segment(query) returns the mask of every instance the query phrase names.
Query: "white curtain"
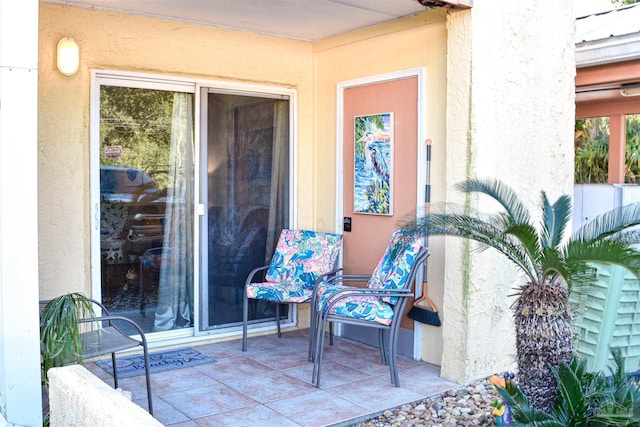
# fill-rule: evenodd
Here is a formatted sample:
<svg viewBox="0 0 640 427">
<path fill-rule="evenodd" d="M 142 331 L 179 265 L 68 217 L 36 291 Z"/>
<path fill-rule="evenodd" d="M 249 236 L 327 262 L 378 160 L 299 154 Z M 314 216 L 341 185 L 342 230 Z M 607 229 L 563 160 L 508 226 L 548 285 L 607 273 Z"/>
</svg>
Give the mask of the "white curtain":
<svg viewBox="0 0 640 427">
<path fill-rule="evenodd" d="M 282 101 L 275 101 L 274 106 L 273 133 L 273 140 L 271 182 L 267 239 L 266 248 L 266 263 L 270 262 L 280 231 L 285 225 L 285 218 L 288 218 L 288 193 L 286 187 L 288 180 L 287 173 L 289 131 L 288 124 L 288 102 Z"/>
<path fill-rule="evenodd" d="M 169 179 L 164 223 L 163 246 L 159 280 L 158 299 L 154 323 L 154 331 L 162 331 L 193 326 L 193 285 L 193 179 L 194 175 L 193 136 L 193 94 L 177 93 L 174 96 L 170 154 Z"/>
</svg>

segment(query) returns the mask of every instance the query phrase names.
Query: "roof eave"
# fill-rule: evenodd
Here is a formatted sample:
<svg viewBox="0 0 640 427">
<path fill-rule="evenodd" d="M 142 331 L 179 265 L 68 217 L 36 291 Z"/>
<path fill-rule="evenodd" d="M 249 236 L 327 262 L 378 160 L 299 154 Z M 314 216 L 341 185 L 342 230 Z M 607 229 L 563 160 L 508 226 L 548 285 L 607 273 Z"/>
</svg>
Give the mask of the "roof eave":
<svg viewBox="0 0 640 427">
<path fill-rule="evenodd" d="M 593 66 L 626 61 L 640 59 L 640 33 L 634 33 L 621 36 L 610 37 L 606 39 L 576 43 L 575 57 L 577 68 Z"/>
</svg>

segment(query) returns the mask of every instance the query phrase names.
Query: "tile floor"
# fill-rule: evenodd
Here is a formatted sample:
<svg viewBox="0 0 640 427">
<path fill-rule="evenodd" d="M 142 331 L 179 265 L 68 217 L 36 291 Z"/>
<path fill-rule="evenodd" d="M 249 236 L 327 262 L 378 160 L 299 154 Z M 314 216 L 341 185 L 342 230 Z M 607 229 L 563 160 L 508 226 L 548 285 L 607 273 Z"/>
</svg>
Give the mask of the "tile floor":
<svg viewBox="0 0 640 427">
<path fill-rule="evenodd" d="M 154 416 L 165 426 L 264 426 L 277 427 L 349 425 L 392 407 L 442 393 L 457 384 L 439 378 L 439 367 L 400 356 L 398 362 L 401 387 L 397 388 L 390 383 L 388 367 L 381 363 L 377 348 L 337 337 L 334 346 L 326 345 L 320 389 L 311 385 L 312 363 L 307 361 L 308 329 L 285 333 L 280 339 L 275 335 L 250 338 L 247 353 L 242 353 L 240 340 L 191 347 L 215 359 L 215 363 L 155 373 L 151 375 L 154 404 Z M 132 392 L 134 401 L 143 407 L 147 407 L 144 376 L 121 379 L 120 387 Z M 92 362 L 86 367 L 112 387 L 112 377 Z"/>
</svg>

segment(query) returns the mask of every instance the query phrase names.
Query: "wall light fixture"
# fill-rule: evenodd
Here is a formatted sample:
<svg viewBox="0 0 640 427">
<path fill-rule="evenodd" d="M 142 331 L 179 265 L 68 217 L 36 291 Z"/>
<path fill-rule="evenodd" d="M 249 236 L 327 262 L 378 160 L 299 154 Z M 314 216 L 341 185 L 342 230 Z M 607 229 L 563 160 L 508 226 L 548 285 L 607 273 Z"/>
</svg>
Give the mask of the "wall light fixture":
<svg viewBox="0 0 640 427">
<path fill-rule="evenodd" d="M 70 37 L 65 37 L 60 39 L 57 45 L 57 68 L 63 75 L 70 76 L 76 73 L 79 68 L 79 47 L 76 41 Z"/>
<path fill-rule="evenodd" d="M 622 85 L 620 91 L 623 96 L 631 97 L 632 96 L 640 96 L 640 83 L 636 83 L 638 84 L 634 84 Z"/>
</svg>

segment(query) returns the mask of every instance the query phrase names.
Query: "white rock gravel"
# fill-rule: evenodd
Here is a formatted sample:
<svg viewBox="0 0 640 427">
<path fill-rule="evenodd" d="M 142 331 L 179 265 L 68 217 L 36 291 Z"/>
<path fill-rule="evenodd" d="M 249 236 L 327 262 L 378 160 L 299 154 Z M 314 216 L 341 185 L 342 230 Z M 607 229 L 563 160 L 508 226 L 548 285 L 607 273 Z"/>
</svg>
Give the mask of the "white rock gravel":
<svg viewBox="0 0 640 427">
<path fill-rule="evenodd" d="M 489 426 L 496 425 L 495 418 L 492 414 L 493 407 L 491 403 L 500 398 L 494 390 L 494 387 L 485 379 L 473 384 L 454 389 L 437 396 L 390 409 L 371 419 L 360 423 L 352 424 L 353 427 L 410 427 L 427 426 L 446 427 L 469 426 Z"/>
</svg>

